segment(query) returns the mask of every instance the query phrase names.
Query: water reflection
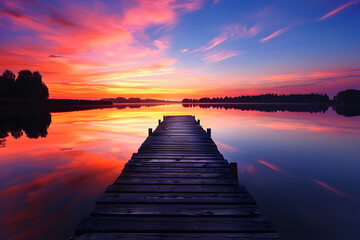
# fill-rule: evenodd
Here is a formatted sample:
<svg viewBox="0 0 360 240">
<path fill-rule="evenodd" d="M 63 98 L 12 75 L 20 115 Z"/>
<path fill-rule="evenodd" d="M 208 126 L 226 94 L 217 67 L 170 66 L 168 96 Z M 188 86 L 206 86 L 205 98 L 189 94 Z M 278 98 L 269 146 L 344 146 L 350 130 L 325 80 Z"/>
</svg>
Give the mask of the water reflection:
<svg viewBox="0 0 360 240">
<path fill-rule="evenodd" d="M 276 112 L 280 111 L 282 112 L 286 111 L 291 112 L 305 112 L 316 113 L 321 112 L 323 113 L 327 111 L 330 105 L 324 104 L 269 104 L 255 104 L 257 103 L 249 104 L 228 104 L 218 103 L 216 104 L 183 104 L 184 107 L 191 107 L 210 108 L 223 109 L 221 108 L 228 109 L 237 109 L 243 111 L 248 111 L 252 110 L 253 111 Z"/>
<path fill-rule="evenodd" d="M 13 138 L 18 139 L 23 136 L 24 132 L 28 138 L 37 138 L 41 137 L 45 138 L 48 134 L 47 130 L 51 123 L 51 117 L 50 113 L 45 111 L 39 110 L 32 110 L 34 111 L 16 112 L 9 112 L 0 114 L 0 146 L 5 147 L 6 142 L 6 138 L 10 133 Z"/>
<path fill-rule="evenodd" d="M 217 108 L 185 107 L 178 104 L 147 107 L 129 107 L 124 105 L 119 107 L 84 111 L 50 113 L 41 128 L 32 119 L 35 130 L 44 133 L 44 127 L 49 134 L 38 134 L 36 139 L 25 137 L 30 130 L 22 124 L 23 137 L 14 139 L 10 130 L 15 122 L 20 122 L 19 118 L 1 118 L 1 130 L 9 135 L 6 139 L 6 147 L 0 150 L 0 239 L 20 240 L 29 239 L 65 239 L 70 236 L 82 217 L 86 216 L 92 209 L 97 198 L 117 177 L 133 152 L 137 150 L 146 137 L 148 128 L 155 128 L 158 120 L 164 115 L 189 114 L 201 119 L 201 124 L 204 128 L 211 127 L 214 140 L 227 160 L 238 162 L 240 180 L 248 189 L 260 206 L 263 213 L 272 220 L 283 239 L 349 239 L 359 233 L 357 224 L 360 220 L 360 175 L 360 163 L 358 159 L 360 152 L 360 118 L 340 116 L 330 108 L 324 113 L 292 112 L 239 111 L 233 108 Z"/>
<path fill-rule="evenodd" d="M 358 105 L 337 105 L 339 106 L 335 106 L 334 108 L 337 114 L 349 117 L 356 116 L 360 116 L 360 106 Z"/>
<path fill-rule="evenodd" d="M 264 104 L 252 103 L 248 104 L 244 103 L 235 104 L 231 103 L 225 104 L 227 103 L 205 103 L 199 104 L 195 103 L 187 104 L 182 103 L 183 107 L 188 108 L 198 107 L 203 108 L 226 109 L 226 110 L 231 109 L 235 109 L 243 111 L 249 111 L 272 112 L 296 112 L 323 113 L 327 112 L 330 106 L 331 105 L 325 104 L 278 104 L 274 103 Z M 354 105 L 348 104 L 350 105 L 336 105 L 331 107 L 335 110 L 337 114 L 350 117 L 355 116 L 360 116 L 360 105 Z"/>
</svg>

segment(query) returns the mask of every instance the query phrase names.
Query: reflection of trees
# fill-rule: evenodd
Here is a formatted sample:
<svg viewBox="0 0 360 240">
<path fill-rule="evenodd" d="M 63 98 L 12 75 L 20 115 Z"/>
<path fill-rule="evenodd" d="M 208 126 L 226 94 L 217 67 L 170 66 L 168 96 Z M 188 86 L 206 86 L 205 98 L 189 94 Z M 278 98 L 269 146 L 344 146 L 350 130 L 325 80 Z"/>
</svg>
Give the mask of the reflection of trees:
<svg viewBox="0 0 360 240">
<path fill-rule="evenodd" d="M 13 138 L 17 139 L 23 136 L 24 132 L 28 138 L 33 138 L 46 137 L 48 133 L 47 130 L 51 123 L 51 116 L 49 112 L 40 111 L 36 112 L 29 112 L 21 113 L 17 112 L 11 113 L 0 113 L 0 146 L 4 147 L 6 142 L 5 138 L 9 136 L 9 133 Z"/>
<path fill-rule="evenodd" d="M 349 117 L 356 116 L 360 116 L 360 105 L 352 104 L 354 105 L 343 105 L 339 104 L 334 106 L 334 109 L 337 114 Z"/>
<path fill-rule="evenodd" d="M 203 108 L 226 109 L 235 109 L 243 111 L 247 111 L 251 110 L 269 112 L 285 111 L 292 112 L 308 112 L 312 113 L 321 112 L 325 113 L 328 109 L 328 105 L 326 104 L 222 104 L 218 103 L 220 104 L 183 104 L 183 107 L 198 107 Z"/>
<path fill-rule="evenodd" d="M 24 104 L 35 103 L 39 103 L 45 101 L 49 96 L 48 88 L 42 80 L 42 75 L 38 72 L 32 72 L 28 70 L 23 70 L 19 71 L 17 78 L 15 80 L 15 74 L 6 69 L 0 77 L 0 104 L 2 101 L 3 105 L 13 104 L 17 104 L 21 103 Z"/>
<path fill-rule="evenodd" d="M 115 108 L 120 109 L 133 108 L 150 107 L 154 106 L 167 105 L 164 103 L 146 103 L 142 104 L 121 104 L 113 105 Z"/>
</svg>

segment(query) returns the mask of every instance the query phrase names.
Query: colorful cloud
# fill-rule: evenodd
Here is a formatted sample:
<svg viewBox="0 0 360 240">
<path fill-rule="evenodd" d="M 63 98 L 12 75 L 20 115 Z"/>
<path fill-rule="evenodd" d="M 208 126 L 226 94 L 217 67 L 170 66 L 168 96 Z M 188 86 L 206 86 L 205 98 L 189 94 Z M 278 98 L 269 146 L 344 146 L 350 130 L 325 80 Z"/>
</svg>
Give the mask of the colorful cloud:
<svg viewBox="0 0 360 240">
<path fill-rule="evenodd" d="M 241 51 L 229 50 L 220 50 L 216 51 L 213 51 L 204 55 L 203 58 L 203 60 L 214 63 L 217 62 L 233 57 L 241 54 L 242 53 Z"/>
<path fill-rule="evenodd" d="M 287 28 L 283 28 L 281 29 L 280 29 L 274 32 L 266 37 L 261 39 L 261 42 L 265 42 L 285 32 L 286 30 L 287 32 Z"/>
<path fill-rule="evenodd" d="M 350 6 L 355 4 L 359 2 L 360 2 L 360 0 L 356 0 L 349 2 L 340 6 L 326 14 L 318 19 L 318 21 L 321 21 L 330 17 L 331 17 L 341 11 L 345 9 L 346 8 L 350 7 Z"/>
<path fill-rule="evenodd" d="M 259 26 L 254 26 L 250 28 L 248 28 L 239 24 L 232 24 L 225 26 L 223 32 L 219 35 L 214 38 L 209 42 L 205 45 L 199 48 L 194 50 L 194 52 L 201 51 L 207 51 L 228 40 L 241 38 L 242 37 L 251 37 L 255 36 L 258 32 L 259 30 Z"/>
</svg>

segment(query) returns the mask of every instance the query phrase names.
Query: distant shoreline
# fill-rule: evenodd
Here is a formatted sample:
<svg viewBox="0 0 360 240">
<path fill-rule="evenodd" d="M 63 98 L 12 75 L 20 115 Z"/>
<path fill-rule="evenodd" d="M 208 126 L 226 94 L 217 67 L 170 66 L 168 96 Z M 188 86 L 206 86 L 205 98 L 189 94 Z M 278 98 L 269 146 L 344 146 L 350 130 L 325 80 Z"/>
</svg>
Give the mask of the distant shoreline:
<svg viewBox="0 0 360 240">
<path fill-rule="evenodd" d="M 154 106 L 178 104 L 185 108 L 208 108 L 221 109 L 223 108 L 227 110 L 231 109 L 243 111 L 277 112 L 301 112 L 318 113 L 320 112 L 325 113 L 331 108 L 340 115 L 351 117 L 354 116 L 360 116 L 360 104 L 328 103 L 218 103 L 220 102 L 212 103 L 185 103 L 177 102 L 133 103 L 103 103 L 102 101 L 90 100 L 71 100 L 67 99 L 66 101 L 54 100 L 51 103 L 19 105 L 0 105 L 0 115 L 15 114 L 27 114 L 46 112 L 51 113 L 66 112 L 101 109 L 110 108 L 122 109 L 129 108 L 152 107 Z M 92 104 L 84 104 L 90 102 Z"/>
</svg>

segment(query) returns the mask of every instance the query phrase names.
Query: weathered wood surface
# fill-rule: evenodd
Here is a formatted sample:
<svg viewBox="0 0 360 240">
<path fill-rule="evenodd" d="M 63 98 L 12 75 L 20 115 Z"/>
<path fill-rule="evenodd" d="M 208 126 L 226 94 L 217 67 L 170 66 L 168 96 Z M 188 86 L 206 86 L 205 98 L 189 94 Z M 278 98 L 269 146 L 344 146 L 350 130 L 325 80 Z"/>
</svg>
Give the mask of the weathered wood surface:
<svg viewBox="0 0 360 240">
<path fill-rule="evenodd" d="M 76 230 L 73 240 L 113 240 L 117 239 L 136 240 L 176 240 L 195 239 L 199 240 L 242 239 L 279 239 L 278 235 L 270 222 L 266 219 L 261 217 L 255 202 L 244 186 L 239 185 L 234 170 L 219 151 L 210 136 L 198 123 L 193 116 L 168 116 L 153 132 L 149 130 L 149 136 L 125 166 L 122 173 L 114 183 L 107 188 L 105 193 L 98 200 L 96 206 L 90 216 L 84 219 Z"/>
</svg>

